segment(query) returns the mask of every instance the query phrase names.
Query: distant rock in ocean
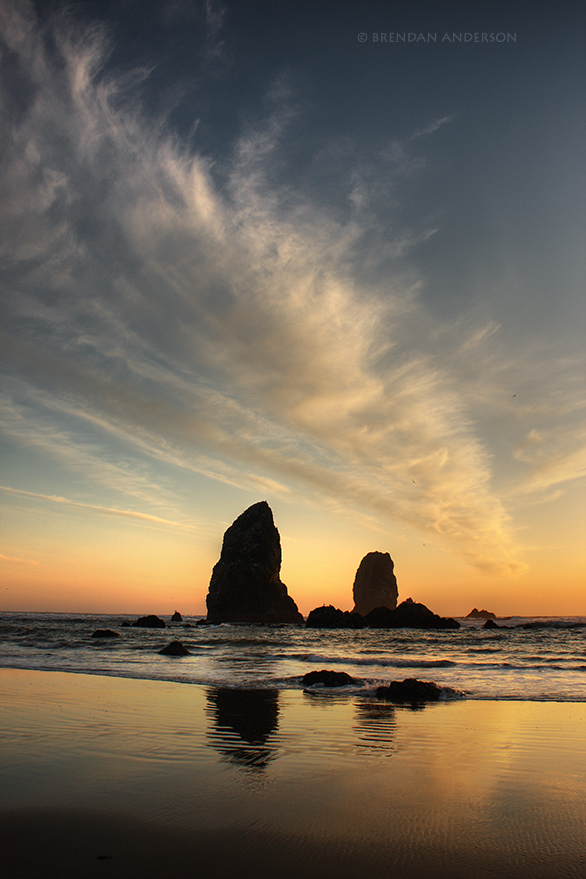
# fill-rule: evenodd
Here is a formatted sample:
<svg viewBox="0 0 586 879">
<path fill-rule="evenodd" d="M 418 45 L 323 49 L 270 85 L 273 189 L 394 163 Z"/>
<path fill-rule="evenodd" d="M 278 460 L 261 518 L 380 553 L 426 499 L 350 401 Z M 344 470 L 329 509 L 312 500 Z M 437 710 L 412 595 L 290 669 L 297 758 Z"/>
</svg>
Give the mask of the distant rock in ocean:
<svg viewBox="0 0 586 879">
<path fill-rule="evenodd" d="M 115 638 L 120 637 L 119 633 L 109 629 L 98 629 L 93 632 L 91 638 Z"/>
<path fill-rule="evenodd" d="M 253 505 L 240 515 L 224 534 L 221 555 L 213 570 L 206 600 L 207 608 L 207 621 L 212 623 L 291 624 L 303 625 L 303 619 L 293 599 L 288 595 L 287 588 L 280 580 L 281 548 L 279 532 L 274 524 L 272 512 L 266 500 Z"/>
<path fill-rule="evenodd" d="M 386 607 L 392 610 L 397 607 L 398 590 L 396 578 L 394 574 L 394 563 L 389 553 L 375 551 L 367 554 L 362 560 L 357 570 L 353 586 L 353 595 L 355 604 L 353 612 L 365 616 L 371 611 L 379 607 Z"/>
<path fill-rule="evenodd" d="M 148 615 L 143 617 L 139 617 L 132 625 L 134 627 L 159 628 L 165 628 L 166 626 L 164 620 L 155 615 Z"/>
<path fill-rule="evenodd" d="M 495 614 L 491 612 L 484 609 L 478 610 L 477 608 L 473 608 L 473 610 L 467 615 L 466 619 L 483 619 L 487 620 L 489 619 L 494 620 L 497 618 Z"/>
<path fill-rule="evenodd" d="M 175 611 L 173 615 L 172 614 L 171 621 L 174 622 L 182 622 L 182 616 L 180 612 L 176 610 Z"/>
</svg>

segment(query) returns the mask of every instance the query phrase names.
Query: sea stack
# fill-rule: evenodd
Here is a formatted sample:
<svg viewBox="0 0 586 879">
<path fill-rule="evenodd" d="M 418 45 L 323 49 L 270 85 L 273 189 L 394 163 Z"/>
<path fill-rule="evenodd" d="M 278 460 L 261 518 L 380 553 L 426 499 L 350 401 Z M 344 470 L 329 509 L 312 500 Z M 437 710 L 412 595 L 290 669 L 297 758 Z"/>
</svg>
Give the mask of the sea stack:
<svg viewBox="0 0 586 879">
<path fill-rule="evenodd" d="M 265 500 L 253 505 L 240 515 L 224 534 L 221 556 L 213 569 L 206 601 L 207 607 L 207 621 L 213 623 L 284 624 L 303 625 L 303 619 L 294 601 L 288 594 L 286 586 L 280 581 L 281 549 L 279 532 L 274 524 L 272 511 Z"/>
<path fill-rule="evenodd" d="M 394 564 L 390 554 L 375 551 L 367 554 L 362 560 L 356 573 L 353 588 L 353 594 L 355 605 L 352 613 L 358 613 L 364 616 L 378 607 L 385 607 L 393 610 L 397 607 L 398 590 L 396 578 L 394 574 Z"/>
</svg>

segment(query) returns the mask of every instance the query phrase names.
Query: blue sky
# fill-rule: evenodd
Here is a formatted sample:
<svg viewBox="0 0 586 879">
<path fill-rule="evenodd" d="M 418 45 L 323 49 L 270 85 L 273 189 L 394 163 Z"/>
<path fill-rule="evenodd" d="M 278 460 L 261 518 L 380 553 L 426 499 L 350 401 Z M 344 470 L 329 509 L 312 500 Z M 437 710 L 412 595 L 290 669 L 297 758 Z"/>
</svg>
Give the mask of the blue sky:
<svg viewBox="0 0 586 879">
<path fill-rule="evenodd" d="M 352 580 L 361 556 L 374 549 L 391 552 L 408 591 L 452 614 L 492 597 L 509 610 L 586 613 L 584 602 L 584 264 L 584 11 L 578 3 L 536 4 L 527 10 L 505 4 L 261 3 L 142 2 L 43 4 L 8 1 L 0 14 L 2 127 L 0 214 L 3 432 L 1 437 L 4 604 L 8 608 L 50 606 L 104 609 L 115 593 L 118 608 L 156 601 L 163 574 L 165 597 L 201 608 L 224 528 L 251 502 L 268 499 L 284 539 L 284 578 L 305 612 L 323 601 L 349 606 Z M 554 602 L 549 585 L 557 571 L 562 583 Z M 444 584 L 454 583 L 451 605 Z"/>
</svg>

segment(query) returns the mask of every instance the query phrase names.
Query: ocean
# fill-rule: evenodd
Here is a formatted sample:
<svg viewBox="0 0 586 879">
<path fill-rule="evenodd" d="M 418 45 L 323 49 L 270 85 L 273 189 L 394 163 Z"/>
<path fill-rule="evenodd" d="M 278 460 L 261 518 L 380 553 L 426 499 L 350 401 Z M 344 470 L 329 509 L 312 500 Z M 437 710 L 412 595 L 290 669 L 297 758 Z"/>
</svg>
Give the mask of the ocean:
<svg viewBox="0 0 586 879">
<path fill-rule="evenodd" d="M 429 679 L 467 699 L 578 702 L 586 702 L 586 617 L 514 617 L 498 622 L 499 630 L 482 629 L 482 621 L 460 619 L 461 629 L 444 631 L 403 629 L 323 630 L 290 626 L 272 627 L 237 625 L 197 626 L 198 617 L 184 616 L 182 623 L 173 623 L 167 616 L 165 630 L 129 627 L 137 615 L 60 613 L 0 613 L 0 667 L 77 673 L 176 682 L 221 688 L 286 690 L 303 688 L 302 676 L 311 670 L 329 669 L 348 672 L 357 682 L 339 692 L 367 696 L 379 686 L 407 678 Z M 183 658 L 160 655 L 158 651 L 172 640 L 179 640 L 191 653 Z M 111 629 L 119 634 L 119 638 L 98 639 L 91 637 L 97 629 Z"/>
</svg>

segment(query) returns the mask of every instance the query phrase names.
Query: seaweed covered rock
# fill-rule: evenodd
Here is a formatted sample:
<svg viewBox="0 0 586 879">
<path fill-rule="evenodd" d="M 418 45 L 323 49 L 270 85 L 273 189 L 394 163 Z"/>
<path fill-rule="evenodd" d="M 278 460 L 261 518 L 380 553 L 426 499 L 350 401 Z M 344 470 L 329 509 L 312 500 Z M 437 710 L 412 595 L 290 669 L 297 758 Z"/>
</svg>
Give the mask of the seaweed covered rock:
<svg viewBox="0 0 586 879">
<path fill-rule="evenodd" d="M 303 624 L 303 619 L 294 601 L 288 594 L 286 586 L 280 581 L 281 549 L 279 532 L 274 524 L 272 511 L 265 500 L 250 507 L 235 520 L 225 533 L 220 558 L 214 567 L 206 600 L 207 608 L 207 621 L 213 623 L 228 622 L 258 624 Z"/>
<path fill-rule="evenodd" d="M 364 622 L 362 618 L 359 614 L 341 610 L 330 605 L 323 606 L 313 609 L 307 617 L 306 627 L 311 628 L 327 628 L 331 629 L 346 628 L 356 629 L 364 627 Z"/>
<path fill-rule="evenodd" d="M 375 551 L 367 554 L 362 560 L 357 570 L 353 586 L 353 594 L 355 605 L 353 611 L 364 616 L 377 607 L 386 607 L 392 610 L 397 606 L 398 590 L 393 561 L 389 553 Z"/>
</svg>

